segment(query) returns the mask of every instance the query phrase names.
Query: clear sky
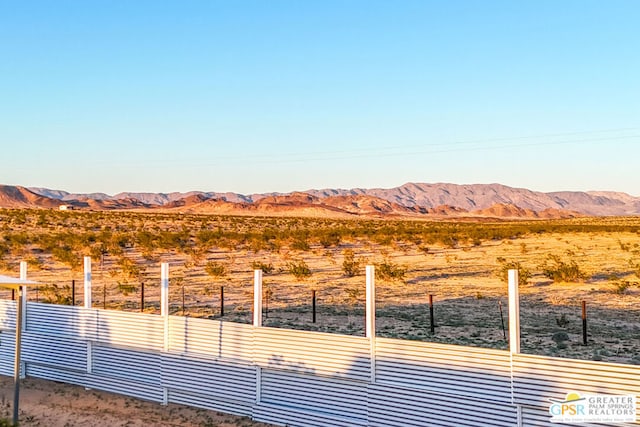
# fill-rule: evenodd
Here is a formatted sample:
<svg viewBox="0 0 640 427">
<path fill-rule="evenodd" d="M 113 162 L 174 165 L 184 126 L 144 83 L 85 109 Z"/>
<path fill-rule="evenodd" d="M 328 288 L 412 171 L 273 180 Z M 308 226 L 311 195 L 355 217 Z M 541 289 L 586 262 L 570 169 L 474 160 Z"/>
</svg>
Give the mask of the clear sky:
<svg viewBox="0 0 640 427">
<path fill-rule="evenodd" d="M 497 183 L 543 191 L 566 190 L 616 190 L 640 197 L 640 0 L 430 1 L 319 0 L 97 1 L 24 1 L 0 0 L 0 184 L 39 186 L 76 192 L 180 191 L 284 192 L 314 188 L 395 187 L 406 182 Z"/>
</svg>

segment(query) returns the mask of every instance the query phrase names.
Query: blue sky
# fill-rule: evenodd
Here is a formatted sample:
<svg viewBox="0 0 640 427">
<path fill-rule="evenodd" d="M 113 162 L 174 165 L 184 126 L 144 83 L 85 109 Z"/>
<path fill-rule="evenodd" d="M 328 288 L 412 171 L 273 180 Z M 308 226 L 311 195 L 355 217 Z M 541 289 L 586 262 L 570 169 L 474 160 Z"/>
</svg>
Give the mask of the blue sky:
<svg viewBox="0 0 640 427">
<path fill-rule="evenodd" d="M 543 191 L 566 190 L 616 190 L 640 196 L 640 57 L 639 2 L 634 0 L 438 1 L 277 1 L 0 1 L 0 144 L 3 160 L 0 183 L 61 189 L 73 192 L 182 191 L 284 192 L 314 188 L 393 187 L 407 182 L 498 183 Z"/>
</svg>

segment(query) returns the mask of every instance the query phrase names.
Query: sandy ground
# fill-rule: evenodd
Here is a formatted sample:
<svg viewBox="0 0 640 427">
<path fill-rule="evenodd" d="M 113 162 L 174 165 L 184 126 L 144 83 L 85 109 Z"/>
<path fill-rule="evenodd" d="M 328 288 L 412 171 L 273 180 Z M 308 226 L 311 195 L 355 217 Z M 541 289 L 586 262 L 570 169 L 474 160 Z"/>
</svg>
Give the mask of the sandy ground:
<svg viewBox="0 0 640 427">
<path fill-rule="evenodd" d="M 20 426 L 73 427 L 108 427 L 193 426 L 246 427 L 267 427 L 268 424 L 255 422 L 248 418 L 173 404 L 163 406 L 159 404 L 96 390 L 86 390 L 82 387 L 31 378 L 27 378 L 21 381 L 20 398 Z M 0 377 L 0 416 L 11 420 L 14 388 L 13 379 L 8 377 Z"/>
</svg>

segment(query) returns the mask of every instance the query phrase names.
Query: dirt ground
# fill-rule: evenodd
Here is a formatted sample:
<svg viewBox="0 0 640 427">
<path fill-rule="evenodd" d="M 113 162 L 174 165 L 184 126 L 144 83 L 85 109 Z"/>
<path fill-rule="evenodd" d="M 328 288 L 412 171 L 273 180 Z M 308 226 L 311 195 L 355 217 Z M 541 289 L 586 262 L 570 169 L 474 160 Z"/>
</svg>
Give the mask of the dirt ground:
<svg viewBox="0 0 640 427">
<path fill-rule="evenodd" d="M 155 403 L 95 390 L 87 390 L 82 387 L 32 378 L 21 380 L 20 397 L 20 426 L 73 427 L 125 427 L 177 426 L 256 427 L 268 427 L 268 424 L 255 422 L 248 418 L 173 404 L 165 406 Z M 0 418 L 11 420 L 14 391 L 13 378 L 2 376 L 0 380 Z"/>
</svg>

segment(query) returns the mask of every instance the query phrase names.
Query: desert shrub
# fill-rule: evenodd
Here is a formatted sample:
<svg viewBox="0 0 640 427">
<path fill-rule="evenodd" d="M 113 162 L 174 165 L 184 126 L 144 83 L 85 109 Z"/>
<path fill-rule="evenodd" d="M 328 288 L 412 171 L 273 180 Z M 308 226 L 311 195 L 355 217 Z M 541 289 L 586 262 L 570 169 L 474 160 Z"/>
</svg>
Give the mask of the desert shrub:
<svg viewBox="0 0 640 427">
<path fill-rule="evenodd" d="M 216 262 L 210 261 L 206 263 L 205 268 L 205 272 L 209 275 L 213 277 L 222 277 L 226 275 L 226 268 L 223 264 Z"/>
<path fill-rule="evenodd" d="M 383 261 L 383 262 L 376 264 L 376 276 L 383 280 L 403 280 L 406 273 L 406 268 L 399 265 L 388 260 Z"/>
<path fill-rule="evenodd" d="M 0 259 L 1 259 L 7 255 L 9 254 L 10 250 L 9 246 L 5 243 L 1 241 L 0 242 Z"/>
<path fill-rule="evenodd" d="M 565 328 L 570 322 L 569 318 L 568 320 L 565 313 L 563 313 L 560 317 L 556 317 L 556 324 L 560 327 Z"/>
<path fill-rule="evenodd" d="M 334 230 L 330 230 L 322 233 L 319 237 L 319 241 L 322 246 L 326 248 L 333 246 L 338 246 L 341 241 L 341 237 L 339 231 Z"/>
<path fill-rule="evenodd" d="M 137 244 L 143 252 L 152 252 L 156 248 L 156 244 L 157 236 L 154 234 L 146 230 L 141 230 L 136 234 L 135 239 Z"/>
<path fill-rule="evenodd" d="M 268 263 L 268 264 L 261 261 L 253 261 L 251 265 L 253 270 L 261 270 L 263 273 L 268 274 L 272 273 L 274 269 L 274 267 L 272 263 Z"/>
<path fill-rule="evenodd" d="M 363 290 L 359 287 L 351 287 L 345 289 L 345 293 L 347 294 L 347 300 L 348 300 L 350 304 L 355 304 L 361 299 L 363 292 Z"/>
<path fill-rule="evenodd" d="M 293 240 L 291 244 L 291 248 L 295 250 L 306 251 L 310 249 L 310 247 L 308 241 L 303 237 L 298 237 Z"/>
<path fill-rule="evenodd" d="M 64 245 L 65 246 L 55 247 L 50 251 L 54 259 L 62 263 L 66 264 L 74 271 L 78 270 L 81 264 L 80 256 L 74 253 L 71 247 Z"/>
<path fill-rule="evenodd" d="M 361 267 L 361 261 L 355 259 L 355 255 L 353 250 L 348 249 L 343 252 L 344 258 L 343 262 L 342 267 L 343 272 L 349 277 L 353 277 L 359 274 Z"/>
<path fill-rule="evenodd" d="M 207 249 L 215 245 L 217 241 L 221 238 L 223 234 L 221 230 L 214 231 L 212 230 L 200 230 L 195 236 L 196 244 L 200 247 Z"/>
<path fill-rule="evenodd" d="M 183 231 L 175 232 L 163 231 L 159 233 L 158 245 L 162 248 L 168 250 L 176 250 L 185 253 L 190 245 L 190 235 L 188 231 L 182 230 Z"/>
<path fill-rule="evenodd" d="M 513 269 L 518 270 L 518 286 L 525 286 L 529 283 L 531 276 L 531 272 L 526 268 L 518 261 L 508 261 L 504 258 L 501 257 L 496 260 L 500 263 L 500 267 L 498 271 L 498 276 L 503 283 L 508 283 L 508 271 Z"/>
<path fill-rule="evenodd" d="M 630 259 L 629 262 L 630 267 L 632 268 L 634 273 L 636 277 L 640 278 L 640 262 L 635 261 L 632 259 Z"/>
<path fill-rule="evenodd" d="M 302 260 L 297 261 L 292 261 L 287 264 L 287 268 L 288 272 L 298 279 L 300 280 L 313 275 L 307 264 Z"/>
<path fill-rule="evenodd" d="M 134 279 L 139 279 L 142 272 L 142 268 L 133 260 L 129 258 L 123 256 L 118 259 L 117 264 L 120 267 L 122 276 L 123 278 L 131 280 Z"/>
<path fill-rule="evenodd" d="M 581 281 L 585 278 L 585 274 L 580 268 L 575 260 L 563 261 L 558 255 L 549 255 L 544 265 L 542 266 L 543 274 L 547 277 L 555 282 L 574 282 Z"/>
<path fill-rule="evenodd" d="M 614 275 L 614 276 L 610 277 L 611 282 L 610 282 L 613 287 L 612 292 L 619 295 L 625 294 L 629 288 L 633 285 L 638 283 L 634 283 L 628 280 L 623 280 Z"/>
<path fill-rule="evenodd" d="M 55 304 L 66 305 L 71 305 L 72 301 L 71 294 L 71 288 L 69 285 L 65 285 L 59 286 L 55 284 L 45 285 L 38 288 L 39 292 L 42 296 L 43 302 Z"/>
<path fill-rule="evenodd" d="M 134 285 L 133 284 L 129 284 L 126 282 L 117 282 L 117 287 L 119 292 L 120 292 L 125 296 L 127 296 L 132 293 L 136 293 L 138 292 L 138 288 Z"/>
</svg>

